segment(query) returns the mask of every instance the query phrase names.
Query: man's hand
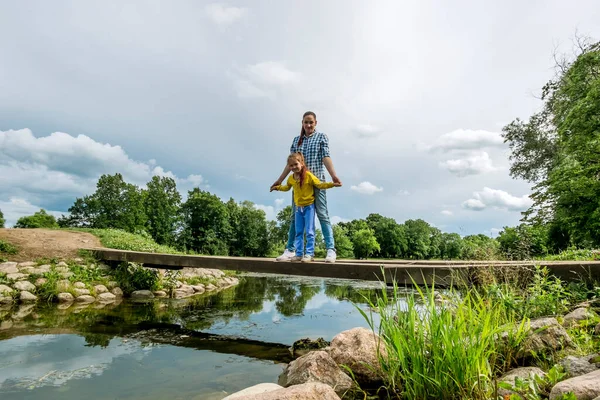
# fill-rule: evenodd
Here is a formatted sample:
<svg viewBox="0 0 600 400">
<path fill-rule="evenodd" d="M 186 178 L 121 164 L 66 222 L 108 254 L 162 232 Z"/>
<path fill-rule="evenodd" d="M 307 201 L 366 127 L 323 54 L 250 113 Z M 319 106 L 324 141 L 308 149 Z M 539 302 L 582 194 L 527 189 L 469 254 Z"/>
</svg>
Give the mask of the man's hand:
<svg viewBox="0 0 600 400">
<path fill-rule="evenodd" d="M 333 186 L 336 187 L 341 187 L 342 185 L 342 183 L 340 182 L 333 182 Z"/>
<path fill-rule="evenodd" d="M 340 184 L 335 186 L 342 186 L 342 182 L 341 181 L 337 176 L 337 175 L 333 176 L 332 175 L 332 180 L 334 184 Z"/>
</svg>

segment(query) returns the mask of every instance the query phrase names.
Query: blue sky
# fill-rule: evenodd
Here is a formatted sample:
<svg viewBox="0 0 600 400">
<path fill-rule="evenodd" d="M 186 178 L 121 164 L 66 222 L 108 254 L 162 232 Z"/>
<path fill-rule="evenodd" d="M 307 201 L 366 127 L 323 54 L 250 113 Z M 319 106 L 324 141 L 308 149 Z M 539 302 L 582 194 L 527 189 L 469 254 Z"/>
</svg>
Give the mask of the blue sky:
<svg viewBox="0 0 600 400">
<path fill-rule="evenodd" d="M 506 225 L 515 225 L 529 204 L 530 184 L 509 178 L 508 150 L 499 136 L 502 126 L 517 117 L 525 118 L 540 108 L 539 90 L 553 75 L 553 52 L 572 53 L 575 33 L 600 39 L 600 8 L 594 0 L 569 3 L 562 1 L 445 2 L 441 1 L 296 1 L 274 2 L 128 1 L 83 2 L 63 1 L 0 2 L 0 207 L 10 224 L 42 207 L 60 216 L 78 196 L 91 193 L 100 174 L 122 172 L 127 180 L 143 186 L 154 174 L 174 176 L 182 193 L 198 185 L 225 199 L 252 200 L 272 218 L 278 209 L 291 202 L 291 195 L 267 191 L 282 169 L 292 138 L 299 133 L 301 116 L 306 109 L 317 112 L 319 129 L 329 136 L 334 165 L 345 186 L 329 190 L 329 210 L 335 221 L 366 217 L 371 212 L 398 219 L 422 218 L 447 232 L 493 234 Z"/>
</svg>

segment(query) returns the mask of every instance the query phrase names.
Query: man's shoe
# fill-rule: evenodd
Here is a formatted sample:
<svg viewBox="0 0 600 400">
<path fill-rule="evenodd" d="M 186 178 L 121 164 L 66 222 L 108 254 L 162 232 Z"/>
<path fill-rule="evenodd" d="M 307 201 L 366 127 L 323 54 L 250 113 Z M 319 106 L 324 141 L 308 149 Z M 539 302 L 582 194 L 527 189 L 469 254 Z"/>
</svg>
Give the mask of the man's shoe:
<svg viewBox="0 0 600 400">
<path fill-rule="evenodd" d="M 335 263 L 336 259 L 336 251 L 333 249 L 327 249 L 327 253 L 326 255 L 325 262 L 330 263 Z"/>
<path fill-rule="evenodd" d="M 276 258 L 276 261 L 289 261 L 295 256 L 295 252 L 293 252 L 287 249 L 285 249 L 284 253 L 280 256 Z"/>
<path fill-rule="evenodd" d="M 296 262 L 303 261 L 303 257 L 301 256 L 293 256 L 291 259 L 292 262 Z"/>
<path fill-rule="evenodd" d="M 313 260 L 313 257 L 309 255 L 304 255 L 304 257 L 302 257 L 301 261 L 305 263 L 310 262 L 314 261 Z"/>
</svg>

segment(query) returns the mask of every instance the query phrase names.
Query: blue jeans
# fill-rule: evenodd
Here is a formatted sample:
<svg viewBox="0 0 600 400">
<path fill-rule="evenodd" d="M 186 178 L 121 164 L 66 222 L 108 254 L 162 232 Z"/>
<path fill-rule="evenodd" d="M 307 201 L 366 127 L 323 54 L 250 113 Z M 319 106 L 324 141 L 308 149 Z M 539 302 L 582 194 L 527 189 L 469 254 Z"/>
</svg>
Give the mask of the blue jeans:
<svg viewBox="0 0 600 400">
<path fill-rule="evenodd" d="M 325 243 L 326 249 L 331 249 L 335 250 L 335 246 L 333 232 L 328 213 L 327 207 L 326 190 L 315 189 L 315 203 L 314 203 L 316 214 L 319 220 Z M 293 252 L 295 248 L 295 237 L 296 233 L 295 224 L 295 212 L 296 208 L 292 200 L 292 207 L 293 211 L 291 217 L 291 223 L 288 235 L 288 242 L 285 248 Z"/>
<path fill-rule="evenodd" d="M 296 207 L 294 214 L 295 216 L 295 248 L 296 246 L 295 255 L 301 257 L 305 254 L 309 256 L 314 256 L 315 238 L 315 204 L 301 207 Z M 304 236 L 306 232 L 306 249 L 304 252 Z"/>
</svg>

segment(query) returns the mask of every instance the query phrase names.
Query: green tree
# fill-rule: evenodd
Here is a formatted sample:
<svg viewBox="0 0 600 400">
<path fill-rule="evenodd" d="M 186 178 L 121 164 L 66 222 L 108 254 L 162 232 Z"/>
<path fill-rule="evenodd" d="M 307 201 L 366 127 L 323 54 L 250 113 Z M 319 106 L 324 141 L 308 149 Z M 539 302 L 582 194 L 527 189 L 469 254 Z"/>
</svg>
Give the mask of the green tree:
<svg viewBox="0 0 600 400">
<path fill-rule="evenodd" d="M 19 218 L 16 224 L 15 223 L 15 228 L 57 228 L 59 227 L 55 218 L 55 217 L 47 213 L 44 209 L 41 209 L 33 215 Z"/>
<path fill-rule="evenodd" d="M 372 229 L 368 228 L 364 228 L 357 231 L 353 233 L 352 241 L 354 248 L 354 253 L 357 258 L 367 258 L 376 251 L 380 251 L 380 246 L 376 238 Z"/>
<path fill-rule="evenodd" d="M 4 216 L 1 210 L 0 211 L 0 228 L 4 228 L 5 226 L 5 221 Z"/>
<path fill-rule="evenodd" d="M 463 241 L 461 237 L 458 233 L 442 233 L 441 238 L 441 247 L 440 245 L 441 252 L 440 257 L 443 259 L 459 259 L 463 250 Z"/>
<path fill-rule="evenodd" d="M 527 122 L 516 120 L 503 128 L 504 139 L 511 147 L 511 176 L 533 182 L 533 205 L 525 214 L 525 221 L 542 225 L 549 224 L 550 239 L 559 239 L 561 243 L 551 243 L 551 248 L 564 247 L 565 242 L 584 247 L 600 245 L 600 189 L 600 162 L 600 139 L 600 42 L 591 44 L 579 40 L 580 52 L 574 60 L 559 63 L 556 78 L 548 82 L 542 90 L 543 110 L 529 118 Z"/>
<path fill-rule="evenodd" d="M 277 228 L 274 232 L 273 240 L 275 240 L 275 244 L 280 243 L 287 243 L 288 238 L 288 234 L 291 223 L 292 210 L 292 206 L 289 205 L 284 208 L 278 212 L 276 218 Z"/>
<path fill-rule="evenodd" d="M 239 204 L 237 208 L 233 208 L 230 200 L 227 204 L 229 223 L 231 230 L 230 255 L 239 256 L 262 257 L 267 255 L 269 251 L 269 239 L 266 215 L 264 211 L 256 208 L 253 202 L 248 201 L 244 201 Z"/>
<path fill-rule="evenodd" d="M 183 248 L 203 254 L 214 255 L 228 255 L 228 239 L 231 235 L 231 231 L 228 212 L 225 205 L 217 196 L 197 188 L 188 192 L 188 199 L 181 205 L 182 233 L 180 237 L 180 243 Z"/>
<path fill-rule="evenodd" d="M 542 256 L 547 254 L 547 249 L 546 244 L 548 240 L 548 231 L 545 226 L 520 224 L 518 227 L 505 227 L 500 233 L 497 239 L 500 250 L 505 258 L 512 260 L 519 260 L 530 259 L 537 256 Z"/>
<path fill-rule="evenodd" d="M 181 195 L 177 190 L 175 180 L 169 177 L 164 177 L 154 176 L 147 184 L 146 194 L 144 198 L 144 205 L 145 213 L 147 217 L 146 228 L 149 233 L 157 243 L 171 245 L 175 242 L 175 235 L 178 224 L 179 208 L 181 204 Z"/>
<path fill-rule="evenodd" d="M 348 235 L 346 229 L 338 224 L 332 226 L 337 256 L 339 258 L 354 258 L 354 249 L 353 244 Z"/>
<path fill-rule="evenodd" d="M 441 258 L 442 252 L 443 240 L 442 233 L 439 229 L 434 227 L 430 227 L 429 246 L 427 257 L 429 259 L 437 259 Z"/>
<path fill-rule="evenodd" d="M 406 228 L 408 248 L 407 253 L 408 258 L 417 259 L 424 259 L 428 256 L 430 247 L 430 241 L 431 227 L 428 223 L 421 219 L 415 220 L 407 220 L 404 224 Z"/>
<path fill-rule="evenodd" d="M 461 259 L 468 260 L 484 260 L 499 259 L 499 242 L 496 240 L 483 234 L 478 234 L 476 235 L 469 235 L 464 237 L 463 240 Z"/>
<path fill-rule="evenodd" d="M 384 217 L 378 214 L 370 214 L 366 219 L 368 226 L 373 230 L 378 243 L 380 244 L 380 250 L 376 255 L 381 257 L 390 258 L 400 258 L 407 252 L 408 244 L 405 226 L 399 224 L 392 218 Z"/>
</svg>

